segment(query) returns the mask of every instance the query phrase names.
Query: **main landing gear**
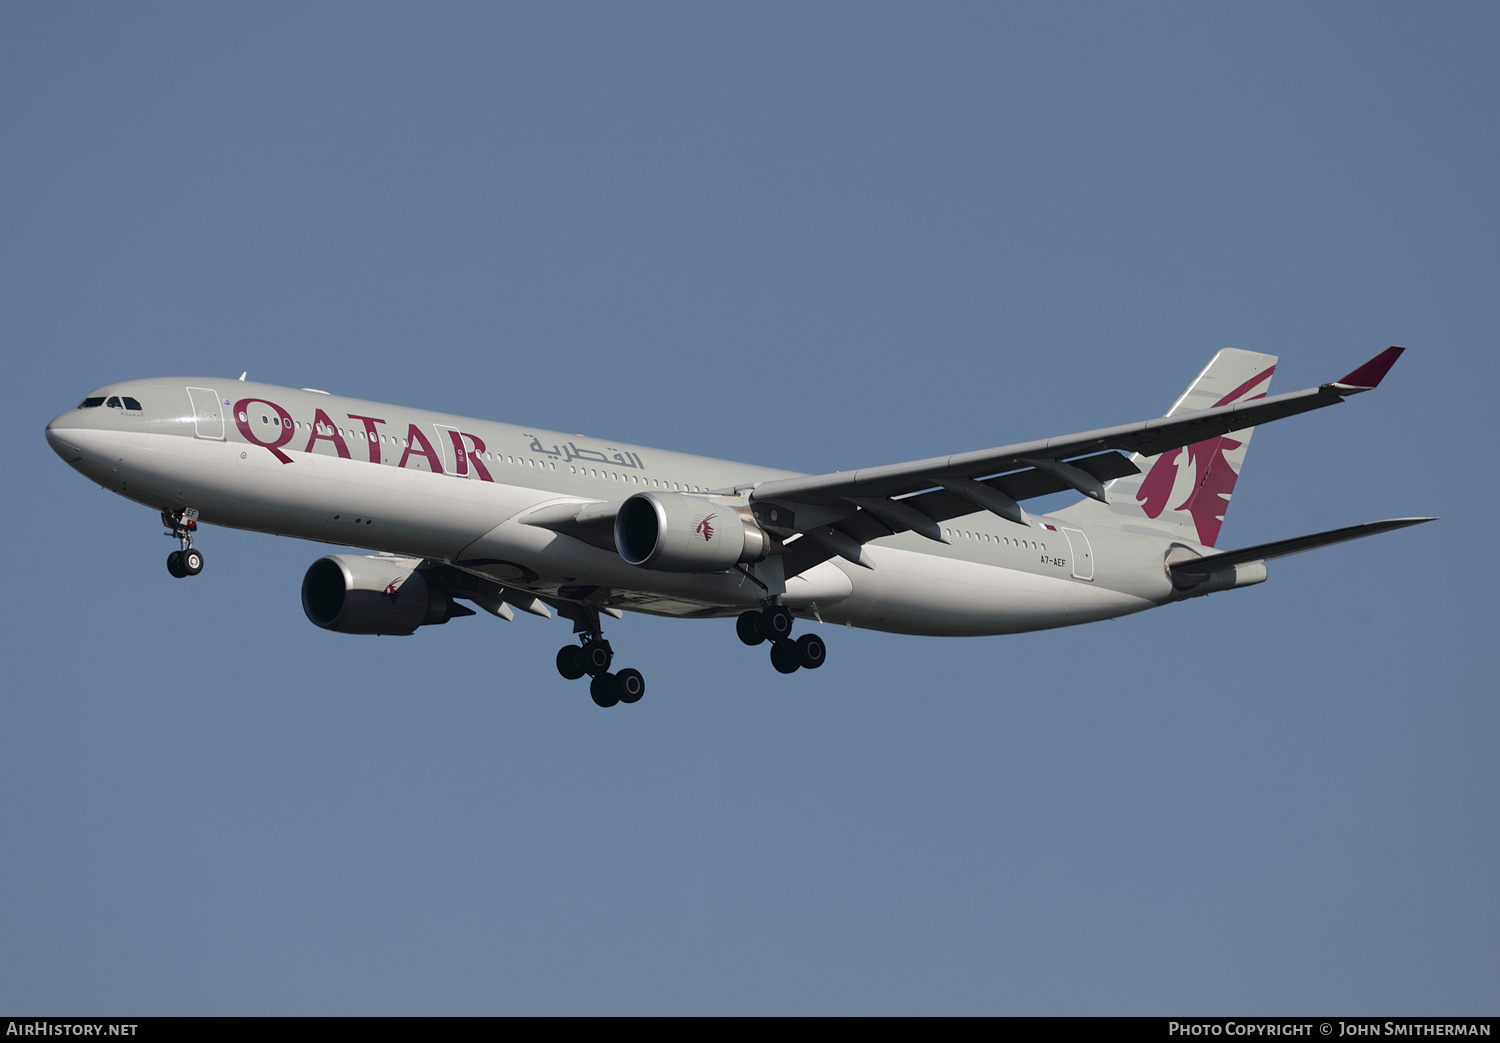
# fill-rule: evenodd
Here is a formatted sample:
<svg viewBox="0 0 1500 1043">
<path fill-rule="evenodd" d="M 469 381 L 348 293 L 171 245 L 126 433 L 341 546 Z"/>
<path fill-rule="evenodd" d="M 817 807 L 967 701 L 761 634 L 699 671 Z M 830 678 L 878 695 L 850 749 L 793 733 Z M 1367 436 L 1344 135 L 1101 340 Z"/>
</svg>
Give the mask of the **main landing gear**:
<svg viewBox="0 0 1500 1043">
<path fill-rule="evenodd" d="M 761 610 L 749 610 L 739 615 L 736 626 L 738 636 L 745 645 L 754 646 L 771 641 L 770 659 L 775 669 L 784 674 L 790 674 L 801 668 L 815 669 L 823 664 L 826 657 L 826 645 L 816 634 L 808 633 L 794 640 L 790 636 L 795 620 L 788 609 L 778 601 L 766 599 Z"/>
<path fill-rule="evenodd" d="M 599 707 L 610 707 L 620 703 L 632 704 L 641 700 L 645 690 L 644 676 L 632 667 L 613 673 L 609 672 L 613 657 L 612 646 L 603 638 L 597 609 L 591 606 L 580 606 L 580 610 L 574 618 L 576 630 L 582 640 L 582 645 L 566 645 L 557 652 L 556 663 L 558 671 L 564 679 L 575 680 L 590 675 L 590 696 Z"/>
<path fill-rule="evenodd" d="M 162 513 L 160 518 L 169 531 L 164 534 L 176 538 L 181 542 L 181 549 L 173 552 L 167 557 L 167 569 L 174 578 L 181 578 L 198 575 L 203 570 L 204 560 L 203 554 L 192 546 L 192 536 L 196 530 L 198 513 L 196 509 L 188 508 Z"/>
</svg>

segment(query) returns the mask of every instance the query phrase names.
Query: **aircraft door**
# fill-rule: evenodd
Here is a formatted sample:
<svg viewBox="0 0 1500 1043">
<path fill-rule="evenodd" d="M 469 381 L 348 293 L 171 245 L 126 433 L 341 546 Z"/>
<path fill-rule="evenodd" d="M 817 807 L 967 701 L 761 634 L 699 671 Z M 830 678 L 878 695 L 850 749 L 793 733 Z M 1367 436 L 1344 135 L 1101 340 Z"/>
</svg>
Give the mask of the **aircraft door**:
<svg viewBox="0 0 1500 1043">
<path fill-rule="evenodd" d="M 190 387 L 187 390 L 194 410 L 195 428 L 195 436 L 199 438 L 218 440 L 225 440 L 225 419 L 216 390 L 208 388 Z"/>
<path fill-rule="evenodd" d="M 1081 580 L 1093 581 L 1094 567 L 1090 544 L 1086 535 L 1080 530 L 1063 527 L 1062 531 L 1067 538 L 1070 545 L 1072 560 L 1072 576 Z"/>
<path fill-rule="evenodd" d="M 458 429 L 453 427 L 434 423 L 432 426 L 436 432 L 436 448 L 441 457 L 445 473 L 449 475 L 457 475 L 459 471 L 459 461 L 455 459 L 454 439 L 458 434 Z M 465 473 L 469 470 L 465 467 Z"/>
</svg>

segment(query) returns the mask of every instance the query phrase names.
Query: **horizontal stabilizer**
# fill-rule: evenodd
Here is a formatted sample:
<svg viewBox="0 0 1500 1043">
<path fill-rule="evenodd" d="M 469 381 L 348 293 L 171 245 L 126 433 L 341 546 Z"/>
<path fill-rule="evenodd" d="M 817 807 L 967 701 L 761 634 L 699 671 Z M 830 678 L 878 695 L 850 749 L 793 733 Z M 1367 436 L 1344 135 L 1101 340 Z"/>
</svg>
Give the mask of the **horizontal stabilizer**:
<svg viewBox="0 0 1500 1043">
<path fill-rule="evenodd" d="M 1227 567 L 1281 557 L 1337 543 L 1365 537 L 1434 520 L 1433 516 L 1382 520 L 1210 555 L 1172 564 L 1173 576 L 1203 576 Z"/>
</svg>

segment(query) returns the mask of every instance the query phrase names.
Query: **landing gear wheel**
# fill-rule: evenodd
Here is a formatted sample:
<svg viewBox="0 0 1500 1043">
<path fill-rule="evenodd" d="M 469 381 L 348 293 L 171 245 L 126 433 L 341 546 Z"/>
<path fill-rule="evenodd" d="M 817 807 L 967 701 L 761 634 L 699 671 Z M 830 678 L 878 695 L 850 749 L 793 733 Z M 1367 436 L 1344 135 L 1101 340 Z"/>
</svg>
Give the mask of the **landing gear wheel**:
<svg viewBox="0 0 1500 1043">
<path fill-rule="evenodd" d="M 598 706 L 605 708 L 614 706 L 621 700 L 620 685 L 616 676 L 608 673 L 601 673 L 593 677 L 590 686 L 590 696 Z"/>
<path fill-rule="evenodd" d="M 615 676 L 620 701 L 627 704 L 633 704 L 641 699 L 645 690 L 644 678 L 640 672 L 632 668 L 628 668 L 618 672 Z"/>
<path fill-rule="evenodd" d="M 826 647 L 822 639 L 815 634 L 808 633 L 797 639 L 795 646 L 799 653 L 801 666 L 808 669 L 815 669 L 821 666 L 826 658 Z"/>
<path fill-rule="evenodd" d="M 766 637 L 761 628 L 762 620 L 762 612 L 755 610 L 751 610 L 743 613 L 738 617 L 736 625 L 738 637 L 746 646 L 756 646 L 764 642 Z"/>
<path fill-rule="evenodd" d="M 182 568 L 187 576 L 196 576 L 202 571 L 204 564 L 203 554 L 192 547 L 180 552 L 179 562 Z"/>
<path fill-rule="evenodd" d="M 587 641 L 581 648 L 585 671 L 596 679 L 607 672 L 612 661 L 612 651 L 607 643 L 601 639 Z"/>
<path fill-rule="evenodd" d="M 557 654 L 556 663 L 558 671 L 563 678 L 569 680 L 576 680 L 584 676 L 587 672 L 583 648 L 575 644 L 562 647 Z"/>
<path fill-rule="evenodd" d="M 785 606 L 777 604 L 769 607 L 761 614 L 760 628 L 765 637 L 778 642 L 786 639 L 790 636 L 794 623 L 794 618 L 790 612 Z"/>
<path fill-rule="evenodd" d="M 773 644 L 770 655 L 771 661 L 775 669 L 780 673 L 787 674 L 795 672 L 802 664 L 802 657 L 798 646 L 795 642 L 787 641 L 778 641 Z"/>
<path fill-rule="evenodd" d="M 176 578 L 183 578 L 188 575 L 182 562 L 182 551 L 172 551 L 167 558 L 167 568 L 170 574 Z"/>
</svg>

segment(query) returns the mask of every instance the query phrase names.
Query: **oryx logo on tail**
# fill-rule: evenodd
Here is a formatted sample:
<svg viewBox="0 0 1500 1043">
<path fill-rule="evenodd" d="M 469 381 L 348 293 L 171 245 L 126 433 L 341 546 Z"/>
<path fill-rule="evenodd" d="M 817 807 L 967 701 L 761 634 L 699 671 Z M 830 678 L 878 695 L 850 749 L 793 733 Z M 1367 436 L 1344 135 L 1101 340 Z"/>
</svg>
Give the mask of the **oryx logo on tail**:
<svg viewBox="0 0 1500 1043">
<path fill-rule="evenodd" d="M 1192 481 L 1185 498 L 1172 509 L 1191 514 L 1200 544 L 1215 546 L 1229 499 L 1238 478 L 1238 472 L 1227 456 L 1245 444 L 1224 435 L 1163 454 L 1149 472 L 1136 495 L 1148 517 L 1158 518 L 1169 503 L 1180 477 L 1189 476 Z M 1178 463 L 1185 452 L 1191 470 Z"/>
<path fill-rule="evenodd" d="M 1213 547 L 1219 535 L 1230 498 L 1243 463 L 1252 429 L 1212 438 L 1164 453 L 1157 457 L 1137 489 L 1135 498 L 1148 518 L 1157 519 L 1167 512 L 1184 512 L 1189 516 L 1199 543 Z M 1212 403 L 1214 407 L 1265 397 L 1275 364 L 1257 372 L 1238 386 Z"/>
</svg>

